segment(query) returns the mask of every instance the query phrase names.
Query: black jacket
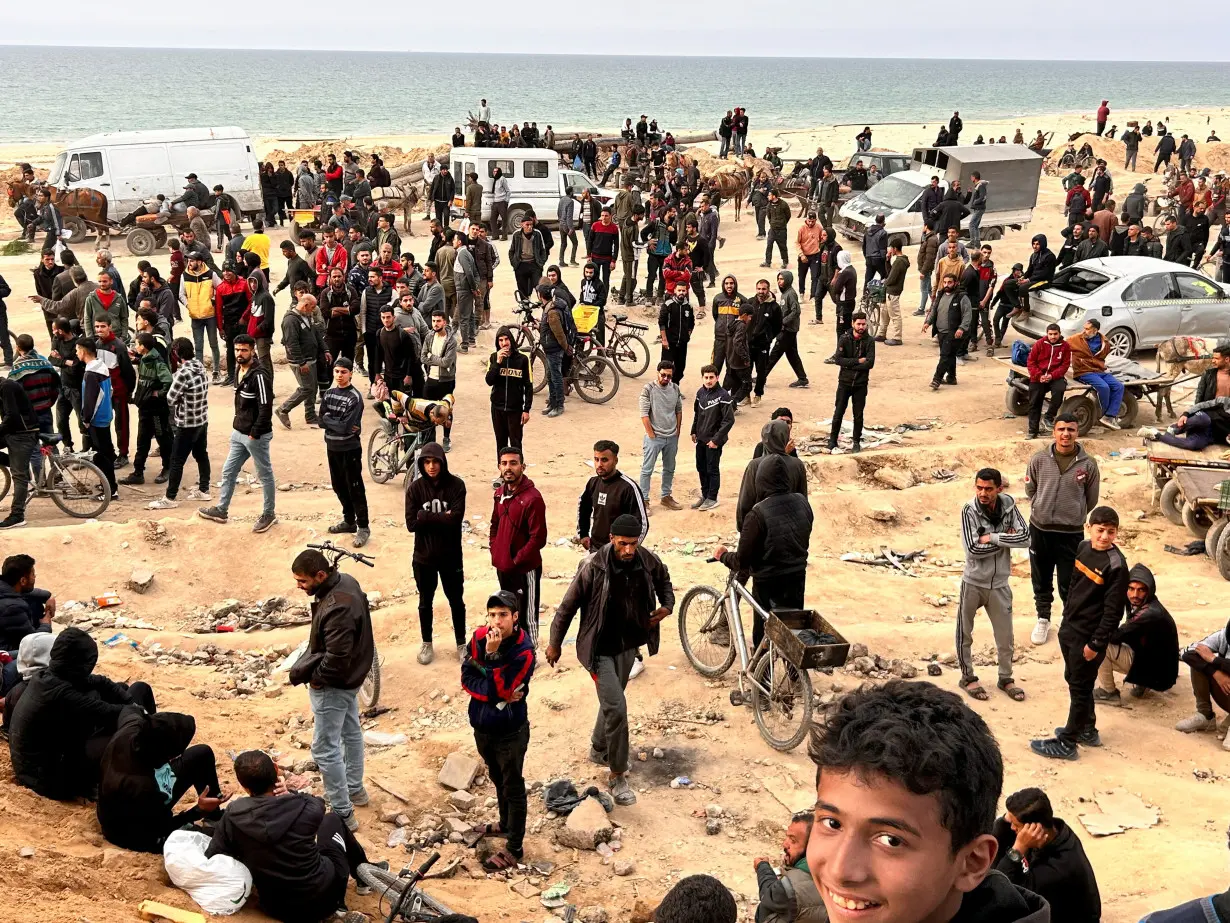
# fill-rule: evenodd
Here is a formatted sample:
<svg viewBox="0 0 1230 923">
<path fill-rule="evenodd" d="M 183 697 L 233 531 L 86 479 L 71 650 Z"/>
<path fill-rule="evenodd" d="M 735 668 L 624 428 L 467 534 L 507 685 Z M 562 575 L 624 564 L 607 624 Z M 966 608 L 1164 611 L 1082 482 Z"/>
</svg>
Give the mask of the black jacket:
<svg viewBox="0 0 1230 923">
<path fill-rule="evenodd" d="M 768 495 L 761 490 L 764 486 L 759 479 L 759 469 L 766 459 L 774 457 L 786 458 L 786 470 L 790 492 L 807 497 L 807 472 L 796 451 L 785 452 L 790 440 L 790 426 L 783 421 L 774 419 L 764 425 L 761 430 L 761 439 L 754 451 L 753 457 L 746 467 L 741 482 L 736 507 L 736 529 L 741 531 L 745 519 L 755 505 Z"/>
<path fill-rule="evenodd" d="M 528 413 L 532 407 L 533 395 L 532 369 L 529 359 L 519 350 L 513 348 L 502 362 L 497 359 L 497 351 L 493 351 L 489 359 L 485 381 L 491 389 L 490 400 L 493 409 L 502 412 L 513 412 Z M 510 329 L 506 326 L 499 329 L 495 338 L 497 343 L 502 335 L 511 337 Z"/>
<path fill-rule="evenodd" d="M 1047 239 L 1045 235 L 1039 234 L 1032 237 L 1031 242 L 1040 242 L 1039 250 L 1031 253 L 1026 270 L 1026 278 L 1031 286 L 1040 282 L 1049 282 L 1053 279 L 1056 269 L 1056 257 L 1047 247 Z"/>
<path fill-rule="evenodd" d="M 783 324 L 781 307 L 775 299 L 771 297 L 766 301 L 762 302 L 755 298 L 751 303 L 755 311 L 747 330 L 750 349 L 754 351 L 767 351 L 780 332 Z"/>
<path fill-rule="evenodd" d="M 620 514 L 629 514 L 641 522 L 641 539 L 647 532 L 649 519 L 644 500 L 637 482 L 627 475 L 617 470 L 608 479 L 595 475 L 589 479 L 579 499 L 577 534 L 579 538 L 591 538 L 591 550 L 595 550 L 610 540 L 610 525 Z"/>
<path fill-rule="evenodd" d="M 659 312 L 658 319 L 659 332 L 665 333 L 668 342 L 673 347 L 685 346 L 689 342 L 695 326 L 695 312 L 685 296 L 684 301 L 677 301 L 673 294 L 664 300 Z"/>
<path fill-rule="evenodd" d="M 134 704 L 125 687 L 92 673 L 98 657 L 97 646 L 93 638 L 80 629 L 69 626 L 59 634 L 52 646 L 48 667 L 29 681 L 12 714 L 9 741 L 14 774 L 18 782 L 48 798 L 67 800 L 86 793 L 90 783 L 85 754 L 86 741 L 98 733 L 113 733 L 123 706 Z"/>
<path fill-rule="evenodd" d="M 1190 260 L 1193 250 L 1190 234 L 1185 226 L 1179 225 L 1174 230 L 1167 233 L 1164 260 L 1171 262 L 1187 264 Z"/>
<path fill-rule="evenodd" d="M 1156 596 L 1156 584 L 1152 572 L 1143 564 L 1137 564 L 1129 571 L 1128 582 L 1140 582 L 1148 588 L 1149 594 L 1145 604 L 1136 611 L 1128 605 L 1125 622 L 1111 635 L 1110 643 L 1128 645 L 1133 651 L 1133 666 L 1125 678 L 1127 683 L 1165 692 L 1174 685 L 1178 678 L 1179 644 L 1176 625 L 1171 615 Z"/>
<path fill-rule="evenodd" d="M 314 923 L 330 915 L 335 908 L 328 906 L 328 897 L 336 892 L 334 866 L 319 852 L 317 833 L 325 814 L 325 803 L 314 795 L 294 793 L 240 798 L 230 805 L 215 828 L 206 856 L 229 855 L 246 865 L 251 873 L 262 910 L 276 919 L 293 923 Z"/>
<path fill-rule="evenodd" d="M 27 593 L 19 593 L 4 581 L 0 580 L 0 650 L 11 652 L 18 651 L 22 638 L 39 630 L 39 625 L 43 617 L 44 605 L 51 595 L 48 591 L 35 588 Z M 49 631 L 50 626 L 44 626 Z"/>
<path fill-rule="evenodd" d="M 1006 876 L 1010 882 L 1044 899 L 1050 905 L 1050 919 L 1056 923 L 1099 923 L 1102 909 L 1096 877 L 1079 838 L 1065 822 L 1057 818 L 1053 820 L 1056 836 L 1042 848 L 1030 851 L 1021 861 L 1010 858 L 1008 854 L 1015 842 L 1015 834 L 1006 819 L 1001 817 L 996 822 L 993 832 L 999 844 L 996 870 Z"/>
<path fill-rule="evenodd" d="M 933 227 L 940 239 L 944 238 L 949 227 L 960 227 L 961 220 L 970 214 L 970 210 L 962 201 L 958 193 L 954 190 L 950 189 L 940 203 L 934 210 L 931 217 Z"/>
<path fill-rule="evenodd" d="M 335 571 L 316 591 L 311 605 L 312 617 L 308 649 L 289 671 L 292 684 L 310 683 L 316 686 L 355 690 L 362 684 L 371 668 L 374 655 L 374 643 L 369 608 L 366 595 L 353 576 Z"/>
<path fill-rule="evenodd" d="M 738 550 L 724 554 L 721 562 L 743 576 L 749 574 L 759 580 L 803 574 L 806 570 L 810 537 L 814 516 L 806 496 L 795 492 L 791 483 L 790 459 L 783 455 L 768 455 L 761 459 L 756 470 L 756 492 L 764 498 L 756 502 L 742 522 Z"/>
<path fill-rule="evenodd" d="M 235 386 L 233 429 L 250 437 L 257 438 L 272 431 L 272 405 L 273 397 L 272 378 L 260 363 L 254 360 L 249 369 Z"/>
<path fill-rule="evenodd" d="M 420 470 L 420 476 L 412 482 L 405 496 L 405 516 L 407 530 L 415 535 L 413 563 L 460 569 L 462 561 L 462 524 L 465 520 L 466 486 L 463 480 L 449 472 L 447 458 L 440 445 L 433 442 L 423 447 L 416 462 Z M 437 459 L 441 465 L 441 471 L 434 480 L 423 471 L 424 459 Z"/>
<path fill-rule="evenodd" d="M 1095 550 L 1089 540 L 1080 543 L 1064 609 L 1060 633 L 1099 652 L 1104 651 L 1120 621 L 1126 607 L 1126 592 L 1129 572 L 1125 558 L 1117 545 L 1104 552 Z"/>
<path fill-rule="evenodd" d="M 696 437 L 696 443 L 702 445 L 711 441 L 720 448 L 727 442 L 734 420 L 734 407 L 731 394 L 718 385 L 711 390 L 702 386 L 697 392 L 694 402 L 694 415 L 690 433 Z"/>
<path fill-rule="evenodd" d="M 835 362 L 840 367 L 839 384 L 851 388 L 866 387 L 869 381 L 869 373 L 875 363 L 875 345 L 874 338 L 870 331 L 865 332 L 861 338 L 856 338 L 852 331 L 845 331 L 839 340 L 834 356 Z M 860 363 L 859 359 L 867 359 Z"/>
<path fill-rule="evenodd" d="M 172 759 L 181 755 L 189 745 L 195 733 L 195 720 L 190 715 L 163 713 L 148 716 L 137 706 L 123 708 L 116 732 L 109 742 L 102 758 L 99 789 L 96 811 L 101 828 L 108 841 L 123 848 L 141 852 L 160 853 L 169 833 L 202 817 L 196 806 L 176 815 L 169 795 L 160 789 L 155 773 Z"/>
</svg>

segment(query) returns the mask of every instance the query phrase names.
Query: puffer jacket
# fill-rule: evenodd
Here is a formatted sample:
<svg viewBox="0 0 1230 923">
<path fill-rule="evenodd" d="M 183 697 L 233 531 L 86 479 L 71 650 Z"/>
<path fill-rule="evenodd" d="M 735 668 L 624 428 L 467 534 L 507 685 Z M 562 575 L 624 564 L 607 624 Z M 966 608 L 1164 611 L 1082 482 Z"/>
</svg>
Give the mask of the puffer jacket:
<svg viewBox="0 0 1230 923">
<path fill-rule="evenodd" d="M 462 686 L 470 697 L 468 713 L 471 726 L 475 729 L 494 736 L 506 736 L 528 723 L 528 686 L 533 674 L 536 661 L 534 646 L 527 633 L 518 626 L 508 638 L 503 638 L 495 654 L 487 652 L 486 641 L 489 629 L 484 625 L 477 630 L 468 643 L 462 665 Z M 513 701 L 519 690 L 520 700 Z"/>
</svg>

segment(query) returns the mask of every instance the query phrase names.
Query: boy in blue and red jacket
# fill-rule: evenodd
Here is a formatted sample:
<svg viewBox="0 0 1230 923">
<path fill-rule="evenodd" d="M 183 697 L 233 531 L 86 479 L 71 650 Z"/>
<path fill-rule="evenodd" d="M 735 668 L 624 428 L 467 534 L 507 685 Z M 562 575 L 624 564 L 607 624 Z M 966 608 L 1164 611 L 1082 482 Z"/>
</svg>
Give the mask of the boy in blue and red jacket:
<svg viewBox="0 0 1230 923">
<path fill-rule="evenodd" d="M 462 686 L 470 696 L 469 717 L 476 743 L 497 793 L 500 820 L 497 825 L 486 825 L 481 832 L 506 838 L 507 848 L 490 857 L 484 864 L 490 871 L 513 867 L 522 857 L 527 814 L 527 799 L 523 767 L 529 740 L 529 725 L 526 698 L 535 663 L 534 644 L 519 624 L 519 602 L 516 593 L 501 589 L 487 600 L 487 625 L 478 629 L 470 639 L 462 665 Z"/>
</svg>

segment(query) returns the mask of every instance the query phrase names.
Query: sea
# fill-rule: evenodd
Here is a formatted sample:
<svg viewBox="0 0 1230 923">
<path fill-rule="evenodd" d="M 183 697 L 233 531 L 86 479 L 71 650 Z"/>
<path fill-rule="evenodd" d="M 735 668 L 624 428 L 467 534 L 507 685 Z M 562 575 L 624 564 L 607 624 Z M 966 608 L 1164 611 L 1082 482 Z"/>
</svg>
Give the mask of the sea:
<svg viewBox="0 0 1230 923">
<path fill-rule="evenodd" d="M 0 111 L 0 142 L 60 142 L 102 131 L 237 125 L 253 136 L 308 140 L 339 137 L 453 132 L 485 96 L 497 122 L 533 121 L 561 132 L 579 129 L 615 134 L 627 116 L 635 121 L 643 112 L 674 132 L 714 129 L 727 108 L 745 107 L 752 130 L 809 128 L 825 125 L 942 122 L 958 109 L 967 120 L 1095 110 L 1102 98 L 1110 98 L 1113 111 L 1147 116 L 1150 109 L 1216 104 L 1230 97 L 1230 63 L 1182 63 L 1180 80 L 1172 63 L 850 58 L 796 58 L 455 54 L 331 51 L 0 46 L 0 86 L 6 89 Z"/>
</svg>

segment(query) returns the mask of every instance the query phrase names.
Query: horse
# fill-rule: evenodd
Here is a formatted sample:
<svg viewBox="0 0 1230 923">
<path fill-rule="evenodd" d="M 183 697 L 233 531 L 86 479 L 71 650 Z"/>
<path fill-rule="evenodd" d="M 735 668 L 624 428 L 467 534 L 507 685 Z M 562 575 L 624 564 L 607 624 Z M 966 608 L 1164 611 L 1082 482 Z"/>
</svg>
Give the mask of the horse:
<svg viewBox="0 0 1230 923">
<path fill-rule="evenodd" d="M 89 227 L 102 228 L 107 226 L 108 201 L 106 195 L 97 190 L 84 187 L 64 189 L 44 184 L 42 188 L 50 193 L 51 201 L 61 213 L 65 227 L 73 231 L 72 239 L 77 242 L 85 237 Z M 29 195 L 32 199 L 36 187 L 23 180 L 8 182 L 8 199 L 10 207 L 15 207 L 22 197 Z"/>
<path fill-rule="evenodd" d="M 1188 336 L 1175 336 L 1158 344 L 1156 355 L 1156 369 L 1159 374 L 1165 371 L 1166 377 L 1175 378 L 1182 374 L 1202 374 L 1212 366 L 1211 348 L 1214 344 L 1204 338 Z M 1171 400 L 1170 387 L 1158 391 L 1160 395 L 1157 406 L 1157 419 L 1161 421 L 1161 410 L 1164 403 L 1171 417 L 1176 416 Z"/>
</svg>

